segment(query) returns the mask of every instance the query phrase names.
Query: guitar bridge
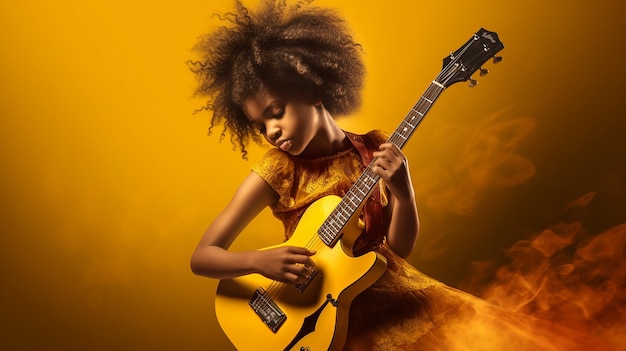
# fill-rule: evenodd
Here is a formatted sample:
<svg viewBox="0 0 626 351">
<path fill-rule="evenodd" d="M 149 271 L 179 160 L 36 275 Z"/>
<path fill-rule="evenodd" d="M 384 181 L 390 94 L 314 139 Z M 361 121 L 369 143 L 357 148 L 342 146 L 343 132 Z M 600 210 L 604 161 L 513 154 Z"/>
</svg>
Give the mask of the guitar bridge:
<svg viewBox="0 0 626 351">
<path fill-rule="evenodd" d="M 263 288 L 258 288 L 249 302 L 250 306 L 260 318 L 273 332 L 277 331 L 286 319 L 286 315 L 273 301 Z"/>
<path fill-rule="evenodd" d="M 298 292 L 301 293 L 304 291 L 311 282 L 318 274 L 317 270 L 314 268 L 312 268 L 311 273 L 307 276 L 306 280 L 302 283 L 296 284 L 294 285 Z"/>
</svg>

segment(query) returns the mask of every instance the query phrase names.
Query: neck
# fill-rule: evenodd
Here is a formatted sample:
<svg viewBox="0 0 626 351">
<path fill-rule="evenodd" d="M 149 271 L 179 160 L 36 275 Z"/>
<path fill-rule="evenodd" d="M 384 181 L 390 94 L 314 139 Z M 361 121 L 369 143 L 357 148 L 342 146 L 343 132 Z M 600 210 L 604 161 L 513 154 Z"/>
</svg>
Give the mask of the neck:
<svg viewBox="0 0 626 351">
<path fill-rule="evenodd" d="M 350 147 L 350 143 L 342 129 L 337 124 L 328 111 L 321 105 L 318 109 L 318 125 L 317 132 L 310 144 L 300 156 L 306 158 L 317 158 L 332 155 L 344 150 Z"/>
</svg>

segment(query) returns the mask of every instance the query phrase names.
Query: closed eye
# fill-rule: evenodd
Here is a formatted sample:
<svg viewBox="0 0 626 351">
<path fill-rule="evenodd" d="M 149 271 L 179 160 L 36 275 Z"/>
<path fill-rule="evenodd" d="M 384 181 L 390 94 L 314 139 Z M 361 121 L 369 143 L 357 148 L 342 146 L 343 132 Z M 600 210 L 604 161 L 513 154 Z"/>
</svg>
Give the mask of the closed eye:
<svg viewBox="0 0 626 351">
<path fill-rule="evenodd" d="M 272 117 L 275 119 L 279 119 L 283 117 L 285 113 L 285 108 L 281 108 L 275 113 L 274 113 Z"/>
</svg>

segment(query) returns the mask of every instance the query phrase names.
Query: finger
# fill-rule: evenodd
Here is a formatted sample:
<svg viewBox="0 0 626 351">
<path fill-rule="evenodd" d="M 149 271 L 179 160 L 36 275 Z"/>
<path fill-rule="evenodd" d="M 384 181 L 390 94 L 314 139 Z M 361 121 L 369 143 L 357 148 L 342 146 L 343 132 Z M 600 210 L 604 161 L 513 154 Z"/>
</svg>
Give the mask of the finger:
<svg viewBox="0 0 626 351">
<path fill-rule="evenodd" d="M 397 162 L 401 161 L 403 159 L 401 157 L 390 150 L 383 150 L 373 154 L 377 158 L 377 160 L 381 160 L 386 161 L 390 163 Z"/>
<path fill-rule="evenodd" d="M 373 169 L 375 173 L 382 177 L 384 177 L 392 172 L 392 171 L 395 167 L 392 162 L 389 161 L 385 159 L 380 159 L 380 158 L 376 160 L 376 161 Z"/>
<path fill-rule="evenodd" d="M 287 271 L 284 272 L 285 278 L 292 282 L 297 283 L 301 283 L 307 280 L 312 271 L 305 266 L 299 265 L 293 265 L 286 267 Z"/>
<path fill-rule="evenodd" d="M 402 152 L 400 148 L 396 145 L 392 143 L 385 143 L 385 147 L 387 148 L 394 153 L 394 154 L 399 156 L 402 155 Z"/>
<path fill-rule="evenodd" d="M 311 256 L 301 255 L 295 255 L 290 258 L 289 262 L 291 263 L 298 264 L 309 267 L 314 267 L 315 265 L 314 261 L 309 257 Z"/>
<path fill-rule="evenodd" d="M 380 167 L 376 166 L 372 168 L 373 172 L 380 177 L 383 181 L 388 182 L 389 180 L 389 172 L 384 169 Z"/>
<path fill-rule="evenodd" d="M 386 170 L 391 168 L 393 165 L 392 161 L 386 158 L 379 158 L 375 161 L 375 165 L 380 167 Z"/>
<path fill-rule="evenodd" d="M 397 157 L 398 156 L 402 153 L 401 152 L 400 150 L 395 144 L 391 143 L 384 143 L 380 145 L 379 150 L 382 151 L 386 152 Z"/>
<path fill-rule="evenodd" d="M 301 278 L 301 276 L 290 272 L 285 272 L 284 275 L 283 282 L 294 283 L 294 284 L 299 282 Z"/>
<path fill-rule="evenodd" d="M 375 157 L 380 159 L 384 159 L 389 158 L 393 155 L 389 150 L 383 149 L 379 149 L 379 150 L 374 152 L 373 155 Z"/>
<path fill-rule="evenodd" d="M 406 160 L 406 156 L 404 154 L 398 146 L 392 143 L 386 143 L 384 147 L 384 149 L 387 153 L 388 157 L 391 159 L 399 160 L 399 161 L 403 162 Z"/>
<path fill-rule="evenodd" d="M 287 247 L 289 252 L 291 253 L 303 255 L 310 256 L 314 255 L 316 252 L 315 250 L 310 250 L 306 248 L 302 247 L 292 246 L 288 246 L 290 247 Z"/>
</svg>

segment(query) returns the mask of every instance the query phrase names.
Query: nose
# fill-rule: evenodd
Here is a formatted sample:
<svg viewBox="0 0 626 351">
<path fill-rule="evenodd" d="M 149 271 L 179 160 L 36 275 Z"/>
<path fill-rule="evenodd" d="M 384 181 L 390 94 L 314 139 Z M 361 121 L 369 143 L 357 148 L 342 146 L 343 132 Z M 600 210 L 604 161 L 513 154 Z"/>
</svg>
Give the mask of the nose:
<svg viewBox="0 0 626 351">
<path fill-rule="evenodd" d="M 278 124 L 276 123 L 268 123 L 266 126 L 266 135 L 268 139 L 272 142 L 273 142 L 277 141 L 280 136 L 281 136 L 282 132 Z"/>
</svg>

